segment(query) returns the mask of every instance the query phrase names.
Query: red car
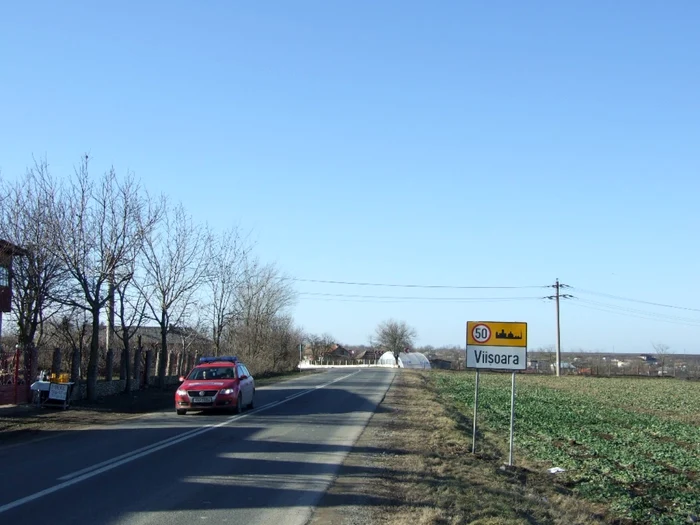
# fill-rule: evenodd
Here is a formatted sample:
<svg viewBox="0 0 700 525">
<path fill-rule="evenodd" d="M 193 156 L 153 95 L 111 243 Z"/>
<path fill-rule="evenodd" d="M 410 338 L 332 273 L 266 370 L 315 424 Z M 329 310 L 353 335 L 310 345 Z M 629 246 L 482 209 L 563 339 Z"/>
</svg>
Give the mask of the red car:
<svg viewBox="0 0 700 525">
<path fill-rule="evenodd" d="M 225 357 L 202 357 L 199 364 L 185 377 L 180 377 L 181 384 L 175 394 L 175 407 L 178 415 L 184 415 L 189 410 L 206 410 L 227 409 L 240 413 L 246 408 L 254 407 L 255 387 L 254 379 L 245 366 L 235 357 Z"/>
</svg>

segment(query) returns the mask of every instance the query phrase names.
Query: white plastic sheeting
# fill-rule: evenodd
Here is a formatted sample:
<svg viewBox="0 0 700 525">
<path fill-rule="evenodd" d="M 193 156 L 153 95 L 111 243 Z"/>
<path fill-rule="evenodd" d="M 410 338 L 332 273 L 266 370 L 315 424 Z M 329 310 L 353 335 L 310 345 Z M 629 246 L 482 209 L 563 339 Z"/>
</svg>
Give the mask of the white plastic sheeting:
<svg viewBox="0 0 700 525">
<path fill-rule="evenodd" d="M 399 368 L 405 368 L 431 369 L 430 363 L 426 356 L 421 353 L 415 352 L 409 353 L 399 353 Z"/>
<path fill-rule="evenodd" d="M 430 369 L 431 367 L 430 363 L 426 356 L 421 353 L 415 352 L 408 353 L 400 352 L 398 362 L 398 367 L 405 368 Z M 387 366 L 396 367 L 396 360 L 392 352 L 385 352 L 380 358 L 378 364 L 380 366 Z"/>
<path fill-rule="evenodd" d="M 395 367 L 396 365 L 396 360 L 393 353 L 391 352 L 385 352 L 380 358 L 378 362 L 379 367 L 380 366 L 390 366 Z"/>
</svg>

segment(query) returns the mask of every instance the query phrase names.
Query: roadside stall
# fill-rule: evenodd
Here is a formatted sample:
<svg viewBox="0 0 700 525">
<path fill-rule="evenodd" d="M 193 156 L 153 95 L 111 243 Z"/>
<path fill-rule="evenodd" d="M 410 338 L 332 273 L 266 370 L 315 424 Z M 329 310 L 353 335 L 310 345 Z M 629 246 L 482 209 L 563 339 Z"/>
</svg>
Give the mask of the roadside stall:
<svg viewBox="0 0 700 525">
<path fill-rule="evenodd" d="M 33 393 L 33 403 L 38 407 L 57 407 L 65 409 L 69 408 L 74 383 L 67 381 L 67 374 L 61 374 L 57 377 L 54 373 L 50 376 L 42 372 L 39 379 L 32 384 L 30 388 Z"/>
</svg>

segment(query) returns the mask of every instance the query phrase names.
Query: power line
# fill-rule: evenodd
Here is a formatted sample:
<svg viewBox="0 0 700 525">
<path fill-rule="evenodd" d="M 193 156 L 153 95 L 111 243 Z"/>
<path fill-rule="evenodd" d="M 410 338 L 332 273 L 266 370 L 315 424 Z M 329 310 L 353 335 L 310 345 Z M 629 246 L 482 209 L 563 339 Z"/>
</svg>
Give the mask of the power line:
<svg viewBox="0 0 700 525">
<path fill-rule="evenodd" d="M 415 299 L 410 301 L 399 299 L 389 299 L 337 298 L 309 297 L 300 297 L 301 300 L 305 301 L 326 302 L 349 303 L 361 303 L 384 304 L 419 304 L 421 303 L 434 305 L 441 304 L 449 304 L 453 305 L 468 304 L 496 303 L 501 302 L 508 302 L 497 299 L 486 299 L 478 301 L 467 301 L 467 300 L 447 302 L 433 301 L 422 299 Z"/>
<path fill-rule="evenodd" d="M 700 309 L 654 302 L 643 300 L 630 298 L 599 292 L 587 290 L 575 287 L 571 287 L 571 289 L 580 293 L 588 294 L 612 299 L 625 301 L 662 307 L 696 312 L 700 312 Z"/>
<path fill-rule="evenodd" d="M 543 297 L 535 296 L 497 297 L 437 297 L 415 296 L 398 296 L 347 294 L 326 293 L 316 292 L 299 292 L 299 295 L 306 298 L 358 299 L 383 300 L 390 300 L 407 302 L 422 301 L 467 302 L 481 302 L 508 301 L 531 300 L 541 300 Z"/>
<path fill-rule="evenodd" d="M 652 312 L 616 305 L 609 304 L 576 297 L 576 302 L 586 304 L 594 307 L 605 308 L 619 312 L 630 314 L 637 317 L 642 316 L 646 318 L 657 320 L 664 320 L 688 323 L 700 323 L 700 318 L 695 318 L 683 317 Z"/>
<path fill-rule="evenodd" d="M 340 281 L 311 279 L 289 278 L 285 279 L 297 282 L 317 283 L 341 285 L 363 286 L 386 287 L 414 288 L 431 289 L 536 289 L 546 288 L 549 287 L 545 285 L 517 286 L 470 286 L 448 285 L 430 285 L 408 284 L 398 284 L 380 283 L 362 282 Z"/>
<path fill-rule="evenodd" d="M 572 301 L 571 305 L 580 308 L 584 308 L 589 310 L 593 310 L 606 313 L 610 313 L 639 319 L 650 320 L 688 326 L 700 326 L 700 321 L 666 318 L 658 317 L 651 315 L 645 315 L 632 313 L 619 310 L 608 307 L 601 307 L 593 306 L 577 301 Z"/>
</svg>

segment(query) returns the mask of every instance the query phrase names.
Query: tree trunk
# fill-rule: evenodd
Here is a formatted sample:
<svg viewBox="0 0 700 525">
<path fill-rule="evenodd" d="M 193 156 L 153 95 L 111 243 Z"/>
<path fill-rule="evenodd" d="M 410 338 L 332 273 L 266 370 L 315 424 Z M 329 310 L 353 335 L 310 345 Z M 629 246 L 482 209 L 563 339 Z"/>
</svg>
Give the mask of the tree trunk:
<svg viewBox="0 0 700 525">
<path fill-rule="evenodd" d="M 97 400 L 97 385 L 99 354 L 99 324 L 100 312 L 98 307 L 94 306 L 92 310 L 92 335 L 90 347 L 90 351 L 87 374 L 87 400 L 93 402 Z"/>
<path fill-rule="evenodd" d="M 127 394 L 131 392 L 132 384 L 131 368 L 130 353 L 130 342 L 128 338 L 123 342 L 122 357 L 122 376 L 125 381 L 125 386 L 124 390 Z"/>
<path fill-rule="evenodd" d="M 71 376 L 70 380 L 77 386 L 80 380 L 80 366 L 82 358 L 80 348 L 76 346 L 73 351 L 71 362 Z"/>
<path fill-rule="evenodd" d="M 143 349 L 141 343 L 141 336 L 139 336 L 138 342 L 134 354 L 134 360 L 133 379 L 138 382 L 139 390 L 141 387 L 141 362 Z"/>
<path fill-rule="evenodd" d="M 55 348 L 53 353 L 52 364 L 52 368 L 51 372 L 57 375 L 61 372 L 61 348 Z"/>
<path fill-rule="evenodd" d="M 173 364 L 176 358 L 177 358 L 177 354 L 176 353 L 172 351 L 168 351 L 168 356 L 166 370 L 166 376 L 172 376 L 173 374 L 173 368 L 174 368 Z"/>
<path fill-rule="evenodd" d="M 25 345 L 25 350 L 24 354 L 25 358 L 24 365 L 25 363 L 25 383 L 28 395 L 31 394 L 30 386 L 36 379 L 38 375 L 38 349 L 33 344 Z"/>
<path fill-rule="evenodd" d="M 106 370 L 105 377 L 106 381 L 112 381 L 113 377 L 114 359 L 114 353 L 112 349 L 108 349 L 106 356 Z"/>
<path fill-rule="evenodd" d="M 128 379 L 129 375 L 128 370 L 130 367 L 129 357 L 122 350 L 120 361 L 120 380 L 124 380 Z M 129 344 L 127 340 L 127 342 L 122 341 L 125 347 Z"/>
<path fill-rule="evenodd" d="M 160 356 L 158 364 L 158 387 L 165 389 L 165 372 L 168 365 L 168 340 L 167 335 L 164 328 L 162 327 L 160 337 Z"/>
<path fill-rule="evenodd" d="M 151 372 L 153 365 L 153 350 L 148 350 L 146 353 L 145 379 L 145 385 L 149 387 L 150 383 Z"/>
<path fill-rule="evenodd" d="M 165 389 L 166 385 L 166 370 L 168 358 L 167 345 L 167 327 L 164 314 L 163 313 L 161 324 L 161 341 L 160 356 L 158 370 L 158 385 L 160 389 Z"/>
</svg>

